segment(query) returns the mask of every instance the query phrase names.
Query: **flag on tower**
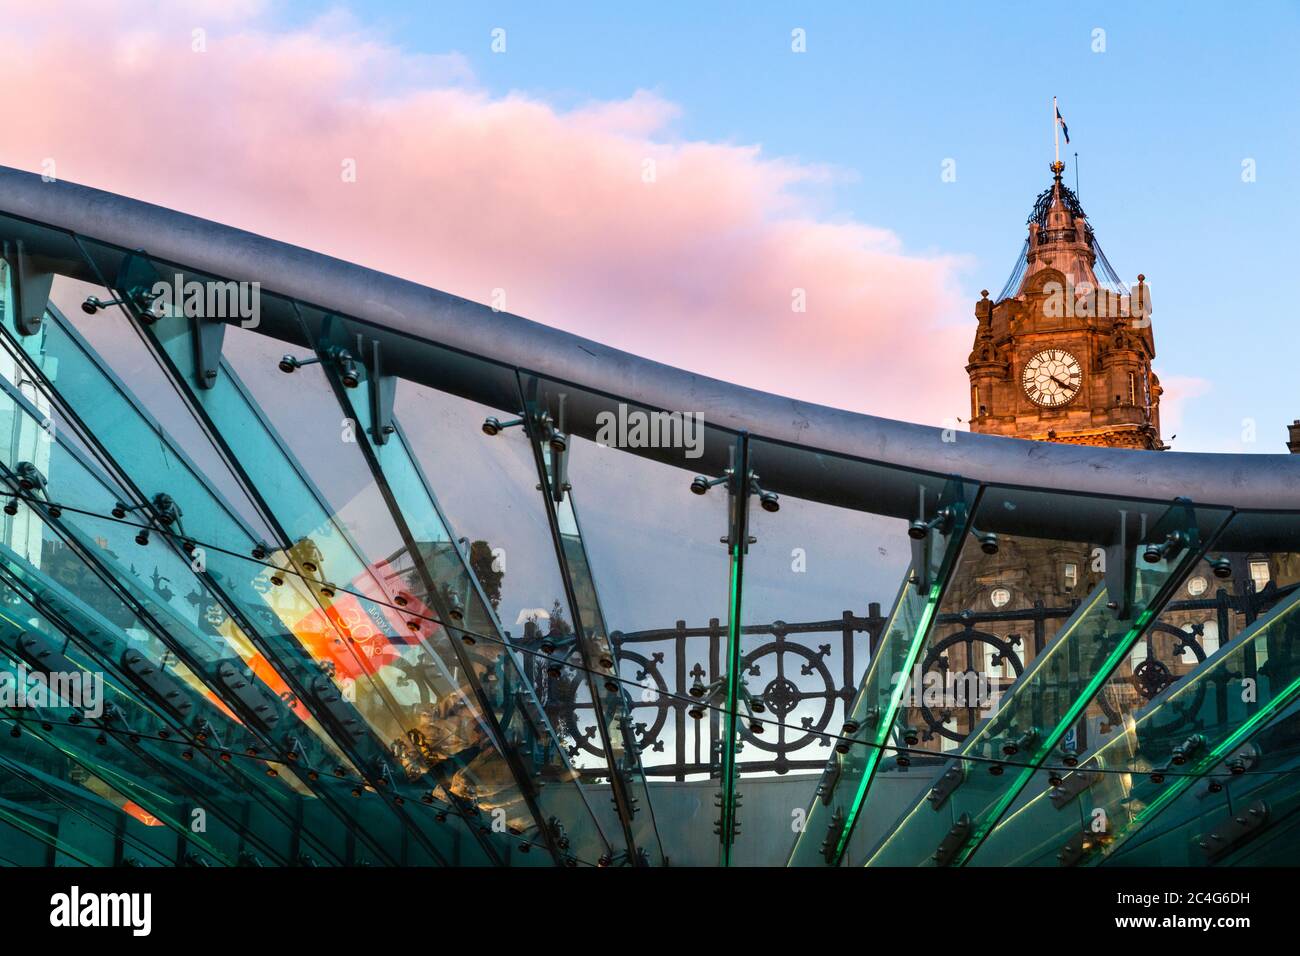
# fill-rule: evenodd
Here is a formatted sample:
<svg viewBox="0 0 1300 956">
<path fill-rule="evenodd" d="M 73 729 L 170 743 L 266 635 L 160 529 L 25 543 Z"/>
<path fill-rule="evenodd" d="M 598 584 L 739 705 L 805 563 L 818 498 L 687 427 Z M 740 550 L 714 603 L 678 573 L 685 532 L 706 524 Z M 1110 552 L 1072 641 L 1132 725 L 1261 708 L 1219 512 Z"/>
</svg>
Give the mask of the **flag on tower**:
<svg viewBox="0 0 1300 956">
<path fill-rule="evenodd" d="M 1055 109 L 1056 119 L 1060 126 L 1067 144 L 1070 143 L 1068 128 L 1059 110 L 1059 105 Z"/>
</svg>

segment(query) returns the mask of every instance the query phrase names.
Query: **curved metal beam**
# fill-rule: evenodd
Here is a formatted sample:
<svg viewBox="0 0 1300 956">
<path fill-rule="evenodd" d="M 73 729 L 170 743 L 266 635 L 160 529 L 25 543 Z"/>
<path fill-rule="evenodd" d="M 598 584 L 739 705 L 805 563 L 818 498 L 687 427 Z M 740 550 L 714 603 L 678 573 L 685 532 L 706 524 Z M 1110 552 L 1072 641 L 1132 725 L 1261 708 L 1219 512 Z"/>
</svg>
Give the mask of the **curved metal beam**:
<svg viewBox="0 0 1300 956">
<path fill-rule="evenodd" d="M 1045 443 L 960 432 L 946 442 L 940 429 L 835 409 L 738 386 L 641 358 L 468 300 L 268 238 L 125 197 L 66 182 L 45 183 L 38 175 L 0 166 L 0 208 L 9 214 L 128 249 L 146 248 L 151 255 L 226 279 L 261 282 L 262 289 L 335 310 L 397 335 L 450 347 L 634 403 L 662 409 L 702 412 L 709 423 L 799 447 L 989 483 L 1039 487 L 1083 494 L 1166 500 L 1182 495 L 1202 504 L 1228 505 L 1241 509 L 1300 509 L 1300 456 L 1150 452 Z M 794 466 L 782 477 L 787 492 L 823 496 L 826 475 Z M 414 366 L 391 371 L 418 381 L 430 375 Z M 879 510 L 894 511 L 891 490 Z M 428 383 L 446 389 L 446 380 Z"/>
</svg>

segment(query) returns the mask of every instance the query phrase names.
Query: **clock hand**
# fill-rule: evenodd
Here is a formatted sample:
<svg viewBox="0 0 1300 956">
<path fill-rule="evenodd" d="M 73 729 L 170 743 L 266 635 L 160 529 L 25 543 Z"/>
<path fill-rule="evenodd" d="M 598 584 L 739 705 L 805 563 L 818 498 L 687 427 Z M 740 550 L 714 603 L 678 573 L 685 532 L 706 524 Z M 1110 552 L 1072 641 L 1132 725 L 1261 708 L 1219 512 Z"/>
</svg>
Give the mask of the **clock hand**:
<svg viewBox="0 0 1300 956">
<path fill-rule="evenodd" d="M 1049 375 L 1049 378 L 1054 382 L 1064 388 L 1073 391 L 1078 386 L 1074 386 L 1063 381 L 1053 375 Z"/>
</svg>

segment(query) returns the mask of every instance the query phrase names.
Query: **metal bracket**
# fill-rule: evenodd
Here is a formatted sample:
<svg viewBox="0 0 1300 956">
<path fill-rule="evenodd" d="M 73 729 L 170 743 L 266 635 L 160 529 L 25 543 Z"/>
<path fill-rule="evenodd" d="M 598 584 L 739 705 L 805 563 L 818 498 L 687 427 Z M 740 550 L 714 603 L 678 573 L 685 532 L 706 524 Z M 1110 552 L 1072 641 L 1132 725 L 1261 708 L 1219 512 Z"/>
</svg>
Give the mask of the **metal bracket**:
<svg viewBox="0 0 1300 956">
<path fill-rule="evenodd" d="M 557 448 L 555 444 L 551 444 L 552 497 L 557 504 L 563 503 L 565 493 L 570 487 L 567 474 L 568 462 L 568 445 L 567 437 L 562 443 L 562 447 Z M 558 396 L 558 408 L 555 425 L 560 435 L 566 436 L 565 394 L 561 392 Z"/>
<path fill-rule="evenodd" d="M 1205 745 L 1205 737 L 1200 734 L 1193 734 L 1182 742 L 1174 747 L 1167 763 L 1157 769 L 1157 772 L 1168 773 L 1171 768 L 1182 766 L 1186 763 L 1188 758 L 1203 749 Z"/>
<path fill-rule="evenodd" d="M 260 689 L 251 672 L 245 668 L 241 669 L 228 662 L 222 662 L 218 668 L 218 675 L 224 685 L 253 713 L 257 715 L 269 730 L 280 720 L 280 713 L 270 697 Z"/>
<path fill-rule="evenodd" d="M 193 702 L 183 685 L 178 682 L 138 651 L 133 649 L 129 649 L 123 653 L 122 664 L 124 669 L 142 682 L 156 699 L 160 699 L 169 710 L 183 721 L 187 719 L 193 708 Z"/>
<path fill-rule="evenodd" d="M 1105 548 L 1106 569 L 1104 574 L 1108 600 L 1117 619 L 1123 621 L 1131 619 L 1133 615 L 1136 586 L 1136 557 L 1133 547 L 1129 546 L 1125 540 L 1127 531 L 1126 524 L 1122 526 L 1120 543 Z"/>
<path fill-rule="evenodd" d="M 221 363 L 224 338 L 227 322 L 195 316 L 190 318 L 195 352 L 194 359 L 194 378 L 198 387 L 205 390 L 215 387 Z"/>
<path fill-rule="evenodd" d="M 5 240 L 1 251 L 5 262 L 9 265 L 10 282 L 15 312 L 14 323 L 20 335 L 29 336 L 39 332 L 48 303 L 54 277 L 52 273 L 40 272 L 33 267 L 22 240 L 9 241 Z"/>
<path fill-rule="evenodd" d="M 963 813 L 950 829 L 939 845 L 932 857 L 937 866 L 943 867 L 951 863 L 969 840 L 973 826 L 969 813 Z"/>
<path fill-rule="evenodd" d="M 1058 863 L 1064 867 L 1071 867 L 1076 865 L 1101 845 L 1101 837 L 1106 835 L 1107 831 L 1100 833 L 1096 833 L 1086 830 L 1081 830 L 1073 835 L 1061 848 L 1057 854 Z"/>
<path fill-rule="evenodd" d="M 199 717 L 194 724 L 194 734 L 199 743 L 222 749 L 226 749 L 216 729 L 206 718 Z"/>
<path fill-rule="evenodd" d="M 1040 735 L 1037 728 L 1031 727 L 1014 738 L 1008 740 L 1001 746 L 1001 750 L 1004 755 L 1010 757 L 1030 748 L 1038 741 Z"/>
<path fill-rule="evenodd" d="M 1262 799 L 1251 804 L 1241 812 L 1233 814 L 1208 831 L 1199 844 L 1206 857 L 1206 861 L 1212 863 L 1225 856 L 1258 834 L 1267 825 L 1269 816 L 1269 807 Z"/>
<path fill-rule="evenodd" d="M 915 538 L 911 541 L 912 567 L 912 582 L 918 592 L 925 593 L 929 588 L 929 575 L 928 571 L 932 546 L 931 534 L 927 532 L 923 538 Z"/>
<path fill-rule="evenodd" d="M 20 489 L 27 492 L 35 492 L 48 503 L 48 480 L 40 470 L 31 461 L 19 461 L 14 466 L 14 473 L 18 480 Z"/>
<path fill-rule="evenodd" d="M 828 824 L 826 837 L 820 847 L 825 862 L 829 865 L 834 865 L 836 852 L 842 837 L 846 820 L 845 815 L 841 807 L 837 807 L 833 813 L 831 819 Z"/>
<path fill-rule="evenodd" d="M 72 673 L 77 670 L 66 658 L 58 647 L 44 635 L 34 631 L 23 631 L 16 636 L 15 644 L 20 654 L 35 669 L 47 674 L 57 672 Z"/>
<path fill-rule="evenodd" d="M 121 264 L 114 280 L 113 292 L 120 298 L 120 302 L 142 325 L 151 326 L 163 317 L 153 311 L 153 304 L 158 297 L 154 290 L 161 282 L 158 272 L 142 250 L 136 250 L 128 255 Z M 173 303 L 177 308 L 181 308 L 181 303 Z"/>
<path fill-rule="evenodd" d="M 953 760 L 947 767 L 937 782 L 928 793 L 927 798 L 932 808 L 937 811 L 943 806 L 951 795 L 966 780 L 966 766 L 963 760 Z"/>
<path fill-rule="evenodd" d="M 1222 792 L 1225 781 L 1234 776 L 1246 773 L 1257 765 L 1261 757 L 1260 751 L 1253 743 L 1247 742 L 1238 748 L 1218 765 L 1223 769 L 1207 775 L 1207 786 L 1197 791 L 1197 796 L 1202 799 Z"/>
<path fill-rule="evenodd" d="M 1251 770 L 1259 763 L 1261 756 L 1259 748 L 1253 743 L 1248 742 L 1240 747 L 1230 756 L 1223 761 L 1223 765 L 1227 768 L 1232 775 L 1239 775 Z"/>
<path fill-rule="evenodd" d="M 908 535 L 911 540 L 912 568 L 912 582 L 919 593 L 927 593 L 931 587 L 932 559 L 936 548 L 945 548 L 948 538 L 956 531 L 963 533 L 967 515 L 967 503 L 962 495 L 960 480 L 953 478 L 948 481 L 940 496 L 935 514 L 928 521 L 924 517 L 924 498 L 921 503 L 921 516 L 909 524 Z"/>
<path fill-rule="evenodd" d="M 729 450 L 731 466 L 725 473 L 728 499 L 727 534 L 724 541 L 729 550 L 739 549 L 740 553 L 747 554 L 751 542 L 748 530 L 748 499 L 751 487 L 748 470 L 743 475 L 737 461 L 742 457 L 739 453 L 743 439 L 743 435 Z"/>
<path fill-rule="evenodd" d="M 318 354 L 345 354 L 354 358 L 365 371 L 366 400 L 370 424 L 366 431 L 376 446 L 384 446 L 395 431 L 393 420 L 397 377 L 384 374 L 381 345 L 378 339 L 368 339 L 359 331 L 351 333 L 345 321 L 329 313 L 322 320 L 319 332 L 320 340 L 316 350 Z"/>
<path fill-rule="evenodd" d="M 817 787 L 816 794 L 823 804 L 827 806 L 831 804 L 834 792 L 842 774 L 842 763 L 839 757 L 833 757 L 827 763 L 820 781 Z"/>
<path fill-rule="evenodd" d="M 372 339 L 370 353 L 362 361 L 366 366 L 369 380 L 368 399 L 370 403 L 371 437 L 376 445 L 384 445 L 395 430 L 393 418 L 397 377 L 383 374 L 380 341 Z M 357 340 L 357 353 L 365 356 L 363 338 L 358 333 Z"/>
<path fill-rule="evenodd" d="M 1119 621 L 1132 620 L 1135 608 L 1138 545 L 1145 543 L 1142 560 L 1153 564 L 1165 559 L 1172 565 L 1185 550 L 1195 551 L 1199 546 L 1199 534 L 1192 505 L 1188 499 L 1179 497 L 1151 528 L 1143 530 L 1130 540 L 1127 513 L 1122 512 L 1119 542 L 1107 547 L 1105 579 L 1110 606 Z"/>
<path fill-rule="evenodd" d="M 365 729 L 357 719 L 355 712 L 343 699 L 341 692 L 328 678 L 321 676 L 313 682 L 312 691 L 315 698 L 328 713 L 335 725 L 355 739 L 361 739 L 365 734 Z"/>
<path fill-rule="evenodd" d="M 1049 790 L 1049 797 L 1054 807 L 1059 810 L 1064 808 L 1101 779 L 1102 775 L 1097 762 L 1094 758 L 1063 778 L 1061 783 Z"/>
</svg>

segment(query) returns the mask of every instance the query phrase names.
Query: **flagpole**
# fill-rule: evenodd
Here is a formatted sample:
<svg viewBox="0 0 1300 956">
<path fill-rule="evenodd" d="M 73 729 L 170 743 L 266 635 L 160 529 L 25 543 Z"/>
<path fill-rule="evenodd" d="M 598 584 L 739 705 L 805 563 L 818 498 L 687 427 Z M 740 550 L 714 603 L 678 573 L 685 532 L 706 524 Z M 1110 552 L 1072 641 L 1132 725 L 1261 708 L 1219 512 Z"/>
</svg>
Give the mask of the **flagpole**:
<svg viewBox="0 0 1300 956">
<path fill-rule="evenodd" d="M 1059 127 L 1057 99 L 1054 95 L 1052 107 L 1053 114 L 1052 119 L 1054 134 L 1055 162 L 1059 164 Z"/>
</svg>

